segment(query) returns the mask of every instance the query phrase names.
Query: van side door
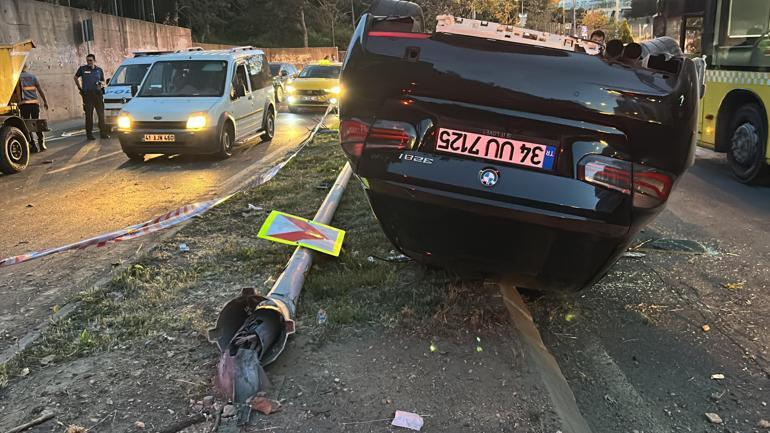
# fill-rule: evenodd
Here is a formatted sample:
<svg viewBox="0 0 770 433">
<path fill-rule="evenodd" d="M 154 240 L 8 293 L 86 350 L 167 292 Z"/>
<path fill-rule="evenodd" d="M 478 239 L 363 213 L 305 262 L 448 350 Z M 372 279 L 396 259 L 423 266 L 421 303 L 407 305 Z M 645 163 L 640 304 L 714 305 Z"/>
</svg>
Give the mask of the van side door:
<svg viewBox="0 0 770 433">
<path fill-rule="evenodd" d="M 254 96 L 250 86 L 246 63 L 239 60 L 235 65 L 232 81 L 231 94 L 231 109 L 236 125 L 236 141 L 241 140 L 255 133 L 260 124 L 254 120 L 255 116 Z"/>
<path fill-rule="evenodd" d="M 249 74 L 250 82 L 254 96 L 255 111 L 260 110 L 257 116 L 258 120 L 258 128 L 261 128 L 264 124 L 265 109 L 274 96 L 274 91 L 273 80 L 269 71 L 269 66 L 263 55 L 255 55 L 248 59 Z"/>
</svg>

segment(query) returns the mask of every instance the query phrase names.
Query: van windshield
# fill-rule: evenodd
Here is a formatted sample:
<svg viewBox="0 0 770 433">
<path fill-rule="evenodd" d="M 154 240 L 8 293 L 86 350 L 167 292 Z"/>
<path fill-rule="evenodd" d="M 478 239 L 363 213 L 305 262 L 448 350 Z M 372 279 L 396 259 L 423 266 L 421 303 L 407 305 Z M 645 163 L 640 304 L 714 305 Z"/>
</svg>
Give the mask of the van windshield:
<svg viewBox="0 0 770 433">
<path fill-rule="evenodd" d="M 144 77 L 151 64 L 147 63 L 148 64 L 141 64 L 123 65 L 119 67 L 110 80 L 109 86 L 124 86 L 139 85 Z"/>
<path fill-rule="evenodd" d="M 159 61 L 154 64 L 138 94 L 139 97 L 210 97 L 223 95 L 226 81 L 227 61 L 195 60 L 181 60 L 179 61 Z"/>
</svg>

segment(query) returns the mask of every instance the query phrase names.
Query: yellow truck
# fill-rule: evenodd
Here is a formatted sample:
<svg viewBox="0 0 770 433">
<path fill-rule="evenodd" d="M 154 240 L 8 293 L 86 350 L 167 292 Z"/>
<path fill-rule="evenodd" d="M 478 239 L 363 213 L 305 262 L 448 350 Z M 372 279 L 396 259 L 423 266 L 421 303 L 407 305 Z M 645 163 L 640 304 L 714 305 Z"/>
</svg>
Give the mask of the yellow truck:
<svg viewBox="0 0 770 433">
<path fill-rule="evenodd" d="M 48 130 L 46 119 L 22 119 L 18 106 L 13 102 L 17 96 L 17 84 L 28 54 L 35 46 L 31 40 L 12 44 L 0 45 L 0 172 L 8 174 L 18 173 L 27 167 L 30 157 L 30 148 L 31 134 Z"/>
</svg>

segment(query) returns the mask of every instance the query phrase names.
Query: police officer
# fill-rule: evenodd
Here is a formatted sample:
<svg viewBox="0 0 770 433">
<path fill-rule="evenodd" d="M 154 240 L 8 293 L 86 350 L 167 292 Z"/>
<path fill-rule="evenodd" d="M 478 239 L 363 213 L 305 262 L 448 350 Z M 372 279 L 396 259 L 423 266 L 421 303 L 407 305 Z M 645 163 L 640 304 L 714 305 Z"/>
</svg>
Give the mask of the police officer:
<svg viewBox="0 0 770 433">
<path fill-rule="evenodd" d="M 19 78 L 20 96 L 19 108 L 23 119 L 38 119 L 40 114 L 40 101 L 38 98 L 38 93 L 45 109 L 49 109 L 46 96 L 36 76 L 27 71 L 27 65 L 25 64 Z M 33 152 L 41 152 L 47 149 L 43 132 L 37 131 L 37 143 L 31 140 L 31 148 Z"/>
<path fill-rule="evenodd" d="M 101 138 L 109 138 L 108 132 L 104 120 L 104 105 L 102 89 L 105 85 L 105 78 L 103 70 L 95 64 L 96 62 L 94 54 L 88 54 L 86 58 L 87 64 L 79 67 L 74 77 L 74 80 L 83 98 L 85 114 L 85 127 L 88 140 L 94 140 L 93 131 L 93 112 L 95 108 L 97 113 Z"/>
</svg>

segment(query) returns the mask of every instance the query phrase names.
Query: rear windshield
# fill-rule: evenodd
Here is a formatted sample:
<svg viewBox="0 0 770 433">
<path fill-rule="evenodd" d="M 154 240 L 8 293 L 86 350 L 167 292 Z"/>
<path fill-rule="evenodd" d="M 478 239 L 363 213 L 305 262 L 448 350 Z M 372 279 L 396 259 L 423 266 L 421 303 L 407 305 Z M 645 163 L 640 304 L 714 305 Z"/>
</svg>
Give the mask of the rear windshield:
<svg viewBox="0 0 770 433">
<path fill-rule="evenodd" d="M 140 84 L 151 64 L 147 63 L 148 64 L 141 64 L 123 65 L 119 67 L 110 80 L 109 86 L 127 86 Z"/>
<path fill-rule="evenodd" d="M 339 66 L 328 66 L 312 65 L 304 68 L 298 77 L 303 78 L 325 78 L 334 79 L 339 78 L 341 67 Z"/>
<path fill-rule="evenodd" d="M 272 76 L 276 76 L 279 73 L 281 65 L 279 64 L 270 64 L 270 71 Z"/>
<path fill-rule="evenodd" d="M 151 69 L 138 95 L 140 97 L 210 97 L 223 95 L 226 82 L 227 68 L 227 61 L 197 60 L 181 60 L 179 61 L 160 61 L 155 63 Z"/>
</svg>

